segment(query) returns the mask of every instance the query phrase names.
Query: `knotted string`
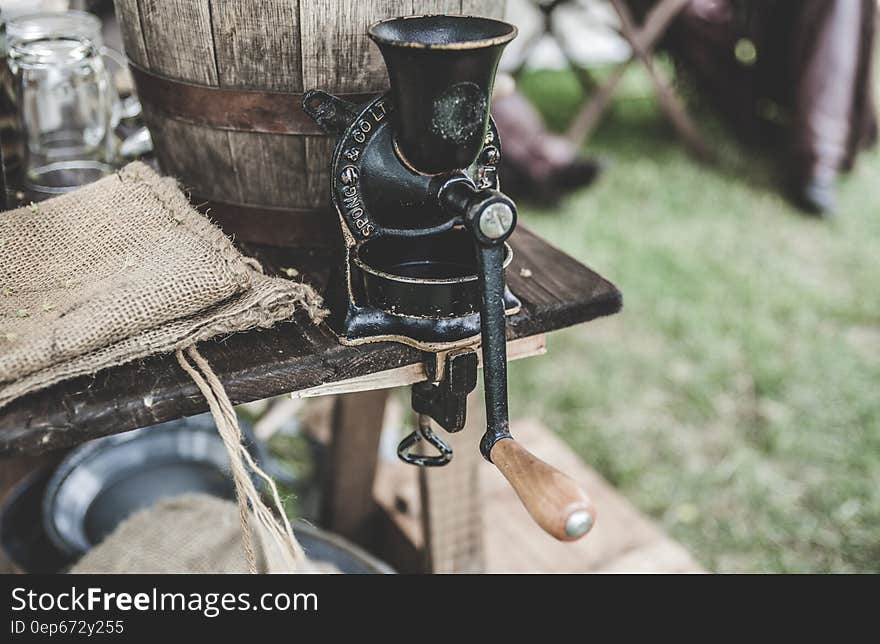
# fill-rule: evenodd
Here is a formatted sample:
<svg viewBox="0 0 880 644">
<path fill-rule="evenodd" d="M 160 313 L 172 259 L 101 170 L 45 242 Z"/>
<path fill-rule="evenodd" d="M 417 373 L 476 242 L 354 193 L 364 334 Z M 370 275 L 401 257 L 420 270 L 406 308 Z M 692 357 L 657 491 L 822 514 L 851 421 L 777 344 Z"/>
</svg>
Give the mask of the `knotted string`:
<svg viewBox="0 0 880 644">
<path fill-rule="evenodd" d="M 207 401 L 219 433 L 227 450 L 239 507 L 243 547 L 249 573 L 257 574 L 257 554 L 253 543 L 250 525 L 251 510 L 262 528 L 276 546 L 287 568 L 292 572 L 304 558 L 304 553 L 295 538 L 285 512 L 275 483 L 255 462 L 242 442 L 242 436 L 235 410 L 222 385 L 210 365 L 193 345 L 183 350 L 176 350 L 176 357 L 182 368 L 193 380 Z M 264 481 L 271 492 L 274 505 L 281 523 L 264 503 L 252 479 L 249 470 L 258 476 Z M 186 355 L 194 362 L 195 367 L 188 361 Z"/>
</svg>

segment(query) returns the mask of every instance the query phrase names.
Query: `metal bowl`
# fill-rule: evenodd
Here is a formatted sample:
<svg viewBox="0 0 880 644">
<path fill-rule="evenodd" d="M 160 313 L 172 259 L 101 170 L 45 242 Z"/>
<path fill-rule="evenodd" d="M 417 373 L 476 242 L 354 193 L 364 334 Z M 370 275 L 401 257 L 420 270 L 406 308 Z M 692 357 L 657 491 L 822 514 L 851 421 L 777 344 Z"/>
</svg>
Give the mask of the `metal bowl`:
<svg viewBox="0 0 880 644">
<path fill-rule="evenodd" d="M 228 470 L 226 451 L 210 416 L 206 414 L 91 441 L 71 452 L 55 469 L 47 468 L 34 473 L 15 486 L 0 509 L 0 545 L 14 565 L 23 572 L 53 573 L 62 571 L 99 543 L 130 515 L 164 498 L 199 492 L 230 499 L 234 499 L 234 490 Z M 345 574 L 385 574 L 394 572 L 391 568 L 341 538 L 301 522 L 294 522 L 294 532 L 310 560 L 328 563 Z M 241 424 L 247 440 L 251 435 L 248 426 Z M 249 447 L 255 453 L 257 443 L 251 437 Z"/>
<path fill-rule="evenodd" d="M 229 499 L 234 498 L 234 487 L 228 472 L 227 453 L 209 414 L 157 425 L 92 441 L 74 450 L 61 462 L 48 482 L 42 504 L 43 523 L 47 534 L 57 548 L 72 557 L 79 557 L 103 540 L 126 518 L 137 511 L 155 504 L 158 500 L 186 493 L 205 493 Z"/>
<path fill-rule="evenodd" d="M 48 537 L 40 515 L 40 500 L 44 495 L 47 483 L 54 471 L 50 468 L 45 468 L 34 473 L 15 486 L 0 509 L 0 548 L 17 570 L 23 573 L 34 573 L 49 574 L 63 572 L 78 559 L 58 549 Z M 342 574 L 394 574 L 392 568 L 342 538 L 305 523 L 297 521 L 293 523 L 294 533 L 310 560 L 330 564 Z"/>
</svg>

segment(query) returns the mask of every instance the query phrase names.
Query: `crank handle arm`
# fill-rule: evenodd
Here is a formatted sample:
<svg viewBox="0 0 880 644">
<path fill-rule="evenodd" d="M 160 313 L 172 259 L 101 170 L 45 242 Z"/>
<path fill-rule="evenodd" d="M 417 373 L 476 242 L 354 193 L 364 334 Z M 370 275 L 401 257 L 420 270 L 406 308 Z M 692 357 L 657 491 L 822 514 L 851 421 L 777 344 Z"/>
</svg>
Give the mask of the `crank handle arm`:
<svg viewBox="0 0 880 644">
<path fill-rule="evenodd" d="M 506 365 L 506 322 L 504 306 L 504 242 L 513 231 L 516 221 L 516 206 L 503 194 L 492 190 L 478 191 L 465 180 L 451 180 L 440 193 L 441 204 L 450 212 L 463 215 L 464 221 L 475 237 L 482 290 L 481 335 L 487 428 L 480 445 L 483 456 L 497 467 L 512 486 L 532 518 L 550 535 L 562 541 L 573 541 L 585 535 L 595 523 L 595 509 L 587 494 L 572 479 L 533 455 L 510 436 L 509 426 Z"/>
<path fill-rule="evenodd" d="M 532 454 L 513 438 L 505 438 L 497 441 L 493 446 L 490 453 L 491 460 L 508 481 L 535 522 L 550 535 L 561 541 L 574 541 L 587 534 L 595 523 L 596 517 L 595 507 L 586 493 L 574 480 Z"/>
</svg>

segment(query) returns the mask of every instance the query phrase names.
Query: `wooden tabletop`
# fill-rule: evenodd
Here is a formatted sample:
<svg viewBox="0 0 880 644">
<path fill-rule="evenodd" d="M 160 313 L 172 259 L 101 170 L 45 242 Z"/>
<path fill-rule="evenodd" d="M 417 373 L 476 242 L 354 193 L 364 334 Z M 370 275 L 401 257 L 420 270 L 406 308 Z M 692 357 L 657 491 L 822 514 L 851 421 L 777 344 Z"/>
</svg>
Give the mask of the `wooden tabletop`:
<svg viewBox="0 0 880 644">
<path fill-rule="evenodd" d="M 208 406 L 191 379 L 182 371 L 173 356 L 160 356 L 101 371 L 95 375 L 73 379 L 21 398 L 0 410 L 0 454 L 45 452 L 99 437 L 206 411 Z M 275 327 L 230 335 L 198 346 L 220 378 L 233 402 L 238 404 L 421 362 L 421 351 L 397 343 L 379 343 L 353 347 L 342 346 L 326 325 L 315 325 L 304 315 Z M 584 322 L 620 311 L 622 296 L 613 284 L 521 226 L 510 240 L 515 256 L 507 272 L 508 285 L 523 303 L 522 311 L 508 320 L 508 339 L 529 337 Z M 309 283 L 323 289 L 334 257 L 329 250 L 285 249 L 254 245 L 242 247 L 246 253 L 261 260 L 267 271 L 276 271 L 281 267 L 297 267 Z"/>
</svg>

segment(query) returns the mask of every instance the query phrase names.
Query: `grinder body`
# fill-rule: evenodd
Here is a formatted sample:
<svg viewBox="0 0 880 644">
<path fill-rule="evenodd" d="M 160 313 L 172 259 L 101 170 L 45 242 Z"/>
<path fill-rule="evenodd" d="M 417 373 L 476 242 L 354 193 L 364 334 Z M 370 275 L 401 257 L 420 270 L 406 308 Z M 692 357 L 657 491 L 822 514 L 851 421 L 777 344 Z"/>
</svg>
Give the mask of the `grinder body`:
<svg viewBox="0 0 880 644">
<path fill-rule="evenodd" d="M 368 32 L 383 54 L 391 83 L 390 92 L 359 107 L 315 89 L 304 95 L 303 108 L 328 132 L 339 137 L 331 165 L 331 196 L 340 218 L 345 246 L 339 274 L 329 295 L 332 310 L 329 323 L 344 344 L 387 341 L 408 343 L 425 351 L 428 382 L 413 386 L 413 407 L 420 415 L 417 430 L 401 443 L 398 452 L 403 460 L 422 466 L 441 465 L 452 459 L 451 449 L 431 430 L 429 417 L 449 432 L 463 429 L 466 396 L 476 386 L 477 348 L 482 350 L 488 427 L 479 445 L 483 456 L 501 469 L 540 526 L 558 538 L 568 541 L 584 535 L 593 524 L 594 512 L 588 498 L 572 480 L 531 455 L 512 439 L 509 430 L 506 367 L 506 316 L 519 310 L 521 304 L 505 285 L 504 270 L 512 255 L 506 241 L 516 226 L 516 207 L 498 188 L 497 164 L 502 154 L 497 132 L 488 111 L 496 67 L 504 46 L 516 35 L 516 28 L 500 21 L 458 16 L 419 16 L 378 22 Z M 429 457 L 412 450 L 422 440 L 435 447 L 438 454 Z"/>
</svg>

